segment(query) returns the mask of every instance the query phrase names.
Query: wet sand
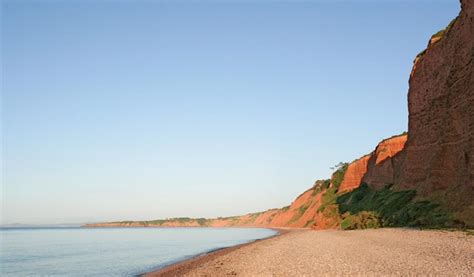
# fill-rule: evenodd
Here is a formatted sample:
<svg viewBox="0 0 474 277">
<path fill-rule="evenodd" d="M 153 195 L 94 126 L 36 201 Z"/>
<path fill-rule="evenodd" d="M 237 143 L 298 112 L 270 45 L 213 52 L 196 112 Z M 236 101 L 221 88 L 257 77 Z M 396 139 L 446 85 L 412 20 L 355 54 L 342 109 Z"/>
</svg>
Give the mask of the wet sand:
<svg viewBox="0 0 474 277">
<path fill-rule="evenodd" d="M 295 230 L 283 231 L 282 235 L 263 240 L 218 251 L 170 266 L 158 271 L 147 274 L 147 276 L 307 276 L 324 275 L 328 276 L 343 275 L 394 275 L 398 276 L 415 275 L 460 276 L 474 276 L 474 236 L 461 232 L 402 229 L 378 229 L 372 230 L 338 231 L 329 230 L 319 231 L 296 229 Z"/>
</svg>

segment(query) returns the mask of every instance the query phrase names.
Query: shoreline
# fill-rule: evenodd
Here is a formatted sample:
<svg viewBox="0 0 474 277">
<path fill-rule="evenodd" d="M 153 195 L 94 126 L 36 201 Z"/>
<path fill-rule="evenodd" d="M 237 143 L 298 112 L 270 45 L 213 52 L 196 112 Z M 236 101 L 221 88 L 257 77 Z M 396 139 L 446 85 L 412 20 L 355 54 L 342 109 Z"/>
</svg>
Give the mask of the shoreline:
<svg viewBox="0 0 474 277">
<path fill-rule="evenodd" d="M 261 239 L 257 239 L 246 243 L 240 244 L 233 246 L 220 248 L 199 254 L 195 256 L 170 264 L 158 269 L 145 273 L 137 275 L 143 277 L 156 277 L 179 276 L 187 273 L 198 267 L 200 265 L 204 263 L 218 258 L 229 253 L 239 249 L 243 247 L 270 240 L 283 236 L 289 233 L 297 230 L 301 230 L 303 228 L 277 228 L 273 227 L 271 228 L 264 228 L 278 232 L 274 235 L 266 238 Z"/>
<path fill-rule="evenodd" d="M 425 275 L 448 276 L 465 276 L 472 275 L 474 264 L 472 260 L 472 248 L 474 244 L 474 237 L 462 232 L 449 232 L 438 230 L 421 230 L 402 228 L 387 228 L 343 231 L 337 230 L 316 230 L 295 228 L 287 229 L 271 228 L 278 231 L 279 235 L 215 251 L 182 261 L 142 275 L 163 277 L 174 276 L 328 276 L 350 275 L 365 276 L 376 276 L 385 275 L 396 276 Z"/>
</svg>

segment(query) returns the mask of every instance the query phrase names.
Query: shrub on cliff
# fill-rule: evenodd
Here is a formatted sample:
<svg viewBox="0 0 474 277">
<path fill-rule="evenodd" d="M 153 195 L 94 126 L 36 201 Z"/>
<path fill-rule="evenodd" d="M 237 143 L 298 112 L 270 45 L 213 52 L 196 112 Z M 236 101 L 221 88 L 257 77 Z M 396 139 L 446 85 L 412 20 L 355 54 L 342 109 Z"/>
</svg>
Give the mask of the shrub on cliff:
<svg viewBox="0 0 474 277">
<path fill-rule="evenodd" d="M 334 167 L 336 170 L 332 175 L 331 177 L 331 181 L 332 185 L 336 190 L 337 191 L 341 184 L 343 180 L 349 164 L 347 163 L 342 163 L 343 162 L 340 163 Z"/>
<path fill-rule="evenodd" d="M 347 220 L 344 226 L 352 226 L 358 224 L 350 224 L 350 222 L 360 220 L 366 220 L 368 225 L 375 224 L 371 217 L 375 216 L 378 220 L 381 226 L 399 227 L 403 226 L 418 227 L 431 227 L 433 228 L 449 226 L 451 222 L 451 216 L 442 210 L 437 204 L 427 201 L 413 201 L 417 191 L 412 190 L 398 191 L 393 191 L 389 185 L 378 191 L 371 188 L 366 184 L 362 184 L 360 187 L 348 193 L 337 196 L 335 201 L 338 205 L 340 214 L 346 215 L 342 217 Z M 366 212 L 372 212 L 370 218 Z"/>
<path fill-rule="evenodd" d="M 315 182 L 315 184 L 312 189 L 312 196 L 315 196 L 320 193 L 324 190 L 328 188 L 331 182 L 330 178 L 325 180 L 319 180 Z"/>
<path fill-rule="evenodd" d="M 379 216 L 377 213 L 370 211 L 363 211 L 354 215 L 347 212 L 342 215 L 341 229 L 345 230 L 362 229 L 377 228 L 381 227 L 381 224 Z"/>
<path fill-rule="evenodd" d="M 197 218 L 196 221 L 199 225 L 200 226 L 208 226 L 209 224 L 208 220 L 205 218 Z"/>
<path fill-rule="evenodd" d="M 165 224 L 166 220 L 152 220 L 147 222 L 149 223 L 147 224 L 152 225 L 156 225 L 161 226 L 164 222 Z"/>
<path fill-rule="evenodd" d="M 337 197 L 337 193 L 340 186 L 343 180 L 349 164 L 341 162 L 335 166 L 330 169 L 337 169 L 332 175 L 330 180 L 325 180 L 321 183 L 320 188 L 318 192 L 326 190 L 322 196 L 321 200 L 321 204 L 317 211 L 322 212 L 330 205 L 334 204 Z"/>
<path fill-rule="evenodd" d="M 328 206 L 335 203 L 337 197 L 336 192 L 336 188 L 332 187 L 328 189 L 327 189 L 325 193 L 322 195 L 321 200 L 321 204 L 318 209 L 317 211 L 319 212 L 323 212 L 326 208 Z"/>
</svg>

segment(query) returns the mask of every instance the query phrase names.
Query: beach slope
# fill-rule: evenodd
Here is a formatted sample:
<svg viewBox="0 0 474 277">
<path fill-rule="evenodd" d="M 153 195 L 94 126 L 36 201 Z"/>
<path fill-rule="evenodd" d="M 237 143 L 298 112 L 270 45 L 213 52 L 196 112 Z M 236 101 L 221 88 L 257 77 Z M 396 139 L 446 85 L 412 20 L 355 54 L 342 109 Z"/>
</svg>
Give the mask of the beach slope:
<svg viewBox="0 0 474 277">
<path fill-rule="evenodd" d="M 410 229 L 374 229 L 370 230 L 346 231 L 325 230 L 321 231 L 300 230 L 290 231 L 280 236 L 238 247 L 230 251 L 225 251 L 208 256 L 199 257 L 190 262 L 184 262 L 156 272 L 151 272 L 148 276 L 285 276 L 346 275 L 396 275 L 400 276 L 425 274 L 443 276 L 471 276 L 474 272 L 474 236 L 461 232 L 433 231 L 422 231 Z"/>
</svg>

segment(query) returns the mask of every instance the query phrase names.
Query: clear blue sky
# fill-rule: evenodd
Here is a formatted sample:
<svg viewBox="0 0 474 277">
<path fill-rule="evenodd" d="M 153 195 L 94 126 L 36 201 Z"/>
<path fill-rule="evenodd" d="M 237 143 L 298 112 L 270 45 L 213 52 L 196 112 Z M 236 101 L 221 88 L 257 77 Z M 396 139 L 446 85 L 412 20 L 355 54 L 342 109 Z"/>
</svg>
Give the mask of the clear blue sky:
<svg viewBox="0 0 474 277">
<path fill-rule="evenodd" d="M 287 205 L 316 180 L 329 177 L 330 167 L 341 161 L 351 161 L 373 150 L 379 140 L 407 130 L 407 84 L 414 56 L 426 47 L 430 35 L 443 28 L 458 14 L 460 5 L 457 0 L 435 1 L 308 1 L 176 2 L 94 1 L 2 2 L 2 95 L 3 223 L 53 223 L 135 219 L 151 219 L 181 216 L 202 217 L 229 216 Z"/>
</svg>

